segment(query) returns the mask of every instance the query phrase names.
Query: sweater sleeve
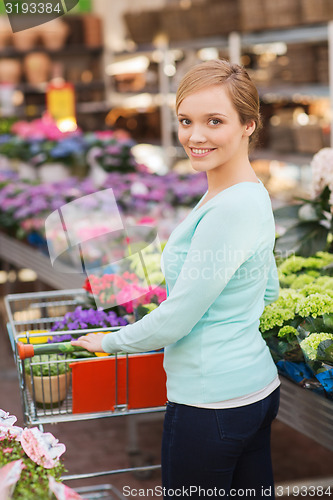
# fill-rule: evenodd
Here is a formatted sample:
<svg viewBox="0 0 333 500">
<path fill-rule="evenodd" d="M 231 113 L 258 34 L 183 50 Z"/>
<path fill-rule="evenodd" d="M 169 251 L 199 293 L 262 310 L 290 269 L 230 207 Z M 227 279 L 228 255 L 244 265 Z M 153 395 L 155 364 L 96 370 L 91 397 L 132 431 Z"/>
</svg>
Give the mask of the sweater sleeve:
<svg viewBox="0 0 333 500">
<path fill-rule="evenodd" d="M 268 278 L 264 298 L 264 302 L 265 306 L 277 300 L 279 296 L 279 282 L 277 268 L 275 260 L 273 253 L 271 255 L 271 263 L 268 274 Z"/>
<path fill-rule="evenodd" d="M 252 256 L 260 243 L 259 238 L 262 217 L 260 208 L 251 196 L 248 202 L 243 197 L 242 202 L 229 196 L 225 196 L 223 202 L 209 207 L 197 225 L 191 240 L 191 244 L 178 277 L 166 300 L 155 309 L 136 323 L 122 327 L 119 331 L 105 335 L 102 342 L 103 349 L 107 352 L 124 352 L 131 353 L 148 351 L 162 348 L 177 341 L 188 334 L 223 290 L 236 271 L 246 260 Z"/>
</svg>

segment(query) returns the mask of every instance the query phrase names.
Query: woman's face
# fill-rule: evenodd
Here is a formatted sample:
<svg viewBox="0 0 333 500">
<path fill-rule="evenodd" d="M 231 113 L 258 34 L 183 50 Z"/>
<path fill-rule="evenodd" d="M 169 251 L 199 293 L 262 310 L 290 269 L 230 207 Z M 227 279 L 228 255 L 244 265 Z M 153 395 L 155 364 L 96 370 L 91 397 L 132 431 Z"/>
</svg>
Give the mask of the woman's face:
<svg viewBox="0 0 333 500">
<path fill-rule="evenodd" d="M 223 166 L 236 167 L 238 162 L 244 160 L 244 155 L 248 156 L 248 138 L 254 130 L 255 126 L 254 122 L 245 125 L 241 124 L 238 113 L 234 107 L 225 86 L 221 85 L 214 85 L 198 91 L 185 97 L 178 109 L 178 117 L 179 123 L 178 134 L 179 140 L 190 159 L 193 168 L 198 171 L 209 171 Z"/>
</svg>

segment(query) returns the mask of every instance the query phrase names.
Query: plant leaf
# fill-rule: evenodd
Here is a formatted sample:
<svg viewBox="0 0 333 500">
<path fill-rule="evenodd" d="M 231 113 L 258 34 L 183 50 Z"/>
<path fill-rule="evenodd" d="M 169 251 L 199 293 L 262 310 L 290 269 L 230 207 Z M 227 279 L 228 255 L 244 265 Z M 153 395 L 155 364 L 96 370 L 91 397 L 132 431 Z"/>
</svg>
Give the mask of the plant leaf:
<svg viewBox="0 0 333 500">
<path fill-rule="evenodd" d="M 317 358 L 320 360 L 333 362 L 333 340 L 328 339 L 323 341 L 318 345 L 317 352 Z"/>
<path fill-rule="evenodd" d="M 305 257 L 309 257 L 320 251 L 325 250 L 327 245 L 328 229 L 324 227 L 320 224 L 313 221 L 302 222 L 289 228 L 285 233 L 276 240 L 275 248 L 274 250 L 276 255 L 283 257 L 287 257 L 293 254 L 297 254 Z"/>
<path fill-rule="evenodd" d="M 293 205 L 289 205 L 278 208 L 274 210 L 274 214 L 275 222 L 283 227 L 288 229 L 290 227 L 299 223 L 299 211 L 302 205 L 300 204 L 295 204 Z"/>
</svg>

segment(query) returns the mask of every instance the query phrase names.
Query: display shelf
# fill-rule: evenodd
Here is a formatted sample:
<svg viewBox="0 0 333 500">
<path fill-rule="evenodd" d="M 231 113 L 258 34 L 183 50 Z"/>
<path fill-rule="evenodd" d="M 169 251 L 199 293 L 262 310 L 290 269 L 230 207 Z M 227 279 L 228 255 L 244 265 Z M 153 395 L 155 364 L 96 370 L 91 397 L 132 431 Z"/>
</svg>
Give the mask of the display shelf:
<svg viewBox="0 0 333 500">
<path fill-rule="evenodd" d="M 98 102 L 90 101 L 92 102 L 80 102 L 76 103 L 76 112 L 82 114 L 106 113 L 110 111 L 111 107 L 110 103 L 106 101 L 102 101 Z M 32 105 L 36 113 L 32 114 L 30 109 L 29 115 L 30 117 L 37 116 L 41 115 L 45 109 L 45 105 Z M 27 117 L 26 106 L 16 107 L 16 116 L 23 119 Z"/>
<path fill-rule="evenodd" d="M 266 102 L 271 103 L 288 100 L 286 101 L 294 100 L 294 101 L 306 99 L 310 101 L 322 98 L 329 98 L 330 94 L 328 85 L 325 85 L 313 83 L 308 84 L 294 84 L 264 85 L 257 85 L 258 91 L 261 99 Z M 162 95 L 158 90 L 148 92 L 144 90 L 141 92 L 128 92 L 124 93 L 120 92 L 113 92 L 108 96 L 113 105 L 118 106 L 124 105 L 128 99 L 147 93 L 151 96 L 151 100 L 152 104 L 158 106 L 161 101 Z M 176 93 L 169 93 L 167 99 L 168 102 L 175 101 Z"/>
<path fill-rule="evenodd" d="M 249 47 L 258 44 L 266 44 L 278 42 L 290 43 L 314 43 L 327 41 L 328 37 L 328 28 L 327 23 L 320 23 L 307 26 L 297 26 L 285 29 L 270 29 L 246 33 L 238 32 L 242 47 Z M 216 36 L 212 37 L 207 37 L 178 41 L 170 41 L 168 47 L 171 49 L 182 49 L 186 50 L 193 49 L 199 49 L 207 47 L 229 48 L 230 40 L 230 36 Z M 113 52 L 117 56 L 128 56 L 137 53 L 149 53 L 156 50 L 156 45 L 152 44 L 138 44 L 135 50 L 121 51 Z"/>
<path fill-rule="evenodd" d="M 97 113 L 108 112 L 111 108 L 111 104 L 107 101 L 95 102 L 91 101 L 93 102 L 81 102 L 76 104 L 76 111 L 79 113 Z"/>
<path fill-rule="evenodd" d="M 29 246 L 9 236 L 0 233 L 0 255 L 1 259 L 20 268 L 29 268 L 36 272 L 40 280 L 54 288 L 59 289 L 79 288 L 83 286 L 86 275 L 77 273 L 73 268 L 65 265 L 59 266 L 57 271 L 54 270 L 49 257 L 43 254 L 35 248 Z"/>
<path fill-rule="evenodd" d="M 329 86 L 315 83 L 311 83 L 307 84 L 290 84 L 268 85 L 265 86 L 261 85 L 257 85 L 259 93 L 261 99 L 267 102 L 275 102 L 283 100 L 288 100 L 286 101 L 295 100 L 293 101 L 308 99 L 309 101 L 321 98 L 329 98 L 330 96 Z"/>
<path fill-rule="evenodd" d="M 52 50 L 47 48 L 43 46 L 36 46 L 28 50 L 19 50 L 14 47 L 5 47 L 0 50 L 0 58 L 9 57 L 23 57 L 30 53 L 41 51 L 47 54 L 54 56 L 76 56 L 99 55 L 103 53 L 105 47 L 92 47 L 81 45 L 71 45 L 63 48 L 59 50 Z"/>
<path fill-rule="evenodd" d="M 317 394 L 310 390 L 302 388 L 295 383 L 280 375 L 281 383 L 281 395 L 280 406 L 277 418 L 282 422 L 299 432 L 309 437 L 329 450 L 333 451 L 333 402 Z"/>
<path fill-rule="evenodd" d="M 61 78 L 73 85 L 76 95 L 76 110 L 82 114 L 91 114 L 103 112 L 108 109 L 105 105 L 107 80 L 104 70 L 105 47 L 102 38 L 102 17 L 91 15 L 85 16 L 78 15 L 71 19 L 71 23 L 67 17 L 68 30 L 66 37 L 61 30 L 53 36 L 54 40 L 48 40 L 43 30 L 36 32 L 32 40 L 27 33 L 27 41 L 25 45 L 24 34 L 17 40 L 8 34 L 1 45 L 0 54 L 1 69 L 3 73 L 1 81 L 7 83 L 5 78 L 6 68 L 9 67 L 9 76 L 8 81 L 13 89 L 10 113 L 21 118 L 25 116 L 36 118 L 41 116 L 46 110 L 45 96 L 48 88 L 48 84 L 56 79 Z M 98 128 L 98 122 L 104 126 L 104 118 L 100 115 L 93 117 L 94 127 Z M 93 21 L 92 26 L 88 29 L 88 22 Z M 51 41 L 56 46 L 54 50 Z M 98 106 L 93 106 L 94 102 Z"/>
<path fill-rule="evenodd" d="M 30 93 L 43 94 L 47 92 L 48 82 L 46 82 L 41 84 L 35 85 L 27 83 L 23 83 L 17 84 L 16 88 L 21 91 L 25 93 Z M 82 82 L 72 82 L 72 84 L 76 90 L 83 90 L 87 89 L 90 90 L 99 89 L 103 89 L 105 84 L 103 80 L 94 80 L 88 83 Z"/>
<path fill-rule="evenodd" d="M 248 47 L 257 44 L 265 44 L 279 42 L 290 44 L 295 43 L 314 43 L 327 41 L 328 37 L 328 26 L 326 22 L 322 24 L 317 24 L 306 26 L 297 26 L 286 29 L 272 29 L 259 31 L 251 33 L 241 33 L 240 35 L 242 47 Z"/>
</svg>

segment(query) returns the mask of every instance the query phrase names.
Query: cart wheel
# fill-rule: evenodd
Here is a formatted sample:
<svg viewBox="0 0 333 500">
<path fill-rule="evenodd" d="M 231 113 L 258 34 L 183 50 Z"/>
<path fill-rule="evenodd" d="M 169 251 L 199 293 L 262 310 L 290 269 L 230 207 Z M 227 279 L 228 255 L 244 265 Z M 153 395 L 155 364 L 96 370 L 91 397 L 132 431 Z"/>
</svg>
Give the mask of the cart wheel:
<svg viewBox="0 0 333 500">
<path fill-rule="evenodd" d="M 153 456 L 148 453 L 138 451 L 129 453 L 130 459 L 130 466 L 134 468 L 138 467 L 144 467 L 148 466 L 153 465 Z M 148 479 L 152 476 L 153 470 L 136 470 L 132 472 L 133 476 L 140 480 Z"/>
</svg>

